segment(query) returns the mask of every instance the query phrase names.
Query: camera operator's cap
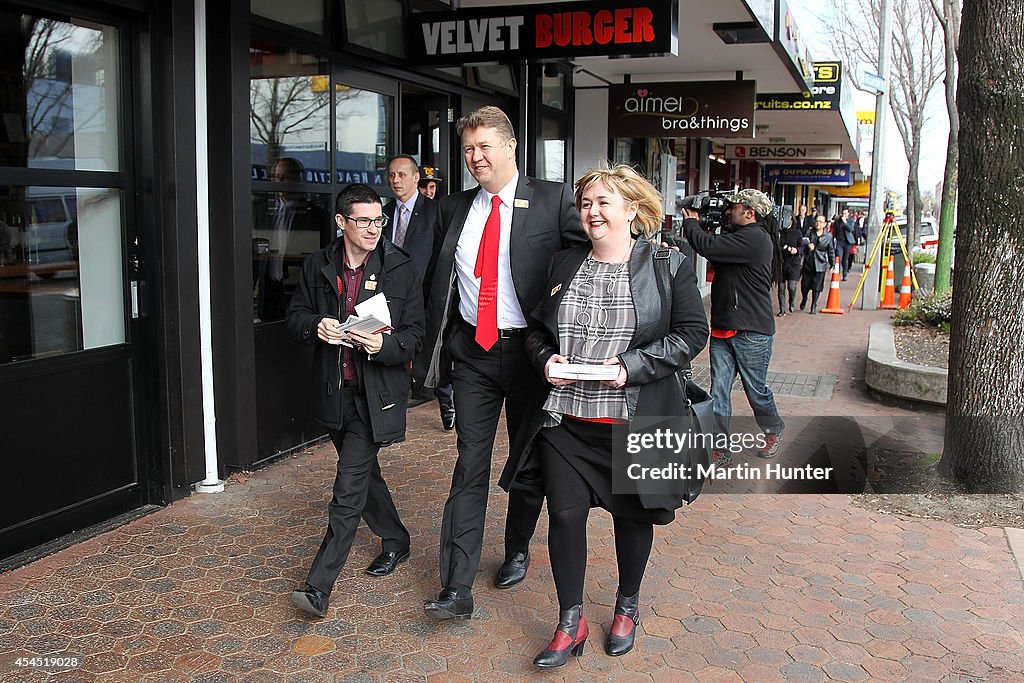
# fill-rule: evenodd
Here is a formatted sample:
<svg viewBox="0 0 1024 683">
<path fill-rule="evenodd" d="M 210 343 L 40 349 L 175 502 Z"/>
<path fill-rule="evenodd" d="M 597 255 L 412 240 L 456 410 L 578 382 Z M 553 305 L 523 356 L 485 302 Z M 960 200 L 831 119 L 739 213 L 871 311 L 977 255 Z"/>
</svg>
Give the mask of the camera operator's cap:
<svg viewBox="0 0 1024 683">
<path fill-rule="evenodd" d="M 420 172 L 420 181 L 427 181 L 444 182 L 438 170 L 435 167 L 426 165 L 421 167 Z"/>
<path fill-rule="evenodd" d="M 772 212 L 773 205 L 773 201 L 764 193 L 755 189 L 745 189 L 724 198 L 734 204 L 743 204 L 750 207 L 758 215 L 765 216 Z"/>
</svg>

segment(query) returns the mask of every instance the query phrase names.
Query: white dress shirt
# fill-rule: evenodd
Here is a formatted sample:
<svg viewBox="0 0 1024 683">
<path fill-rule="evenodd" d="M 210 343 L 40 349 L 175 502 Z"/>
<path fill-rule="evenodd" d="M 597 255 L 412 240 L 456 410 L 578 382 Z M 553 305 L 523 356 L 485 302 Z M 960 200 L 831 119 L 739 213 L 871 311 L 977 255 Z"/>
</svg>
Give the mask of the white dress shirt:
<svg viewBox="0 0 1024 683">
<path fill-rule="evenodd" d="M 477 323 L 477 305 L 480 288 L 480 279 L 475 276 L 475 267 L 481 239 L 487 219 L 490 213 L 492 195 L 481 187 L 471 205 L 457 247 L 455 257 L 456 279 L 460 297 L 459 311 L 465 321 L 474 327 Z M 501 219 L 501 227 L 498 258 L 498 311 L 497 324 L 499 329 L 520 328 L 526 327 L 526 320 L 517 297 L 510 266 L 510 236 L 515 195 L 519 177 L 518 171 L 509 182 L 497 193 L 501 200 L 499 211 Z"/>
</svg>

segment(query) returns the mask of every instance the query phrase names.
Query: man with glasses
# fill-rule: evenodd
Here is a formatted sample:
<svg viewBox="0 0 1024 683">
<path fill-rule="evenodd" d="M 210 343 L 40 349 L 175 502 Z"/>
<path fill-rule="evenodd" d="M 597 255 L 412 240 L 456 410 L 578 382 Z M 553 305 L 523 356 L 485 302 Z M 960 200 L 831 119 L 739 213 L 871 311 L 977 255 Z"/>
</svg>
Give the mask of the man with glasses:
<svg viewBox="0 0 1024 683">
<path fill-rule="evenodd" d="M 406 368 L 421 346 L 424 329 L 424 313 L 421 279 L 409 255 L 380 237 L 389 219 L 383 214 L 379 196 L 368 185 L 356 184 L 345 187 L 337 197 L 335 221 L 342 235 L 306 258 L 298 287 L 289 306 L 287 321 L 290 332 L 299 342 L 315 345 L 313 368 L 313 416 L 328 428 L 338 456 L 327 530 L 307 577 L 307 587 L 292 592 L 292 603 L 299 609 L 319 617 L 325 616 L 332 588 L 346 562 L 361 518 L 382 541 L 382 551 L 364 571 L 371 576 L 386 576 L 410 556 L 410 536 L 400 518 L 376 457 L 381 446 L 404 440 L 409 382 Z M 354 306 L 378 294 L 385 294 L 391 317 L 391 329 L 385 332 L 341 331 L 339 325 L 354 313 Z"/>
</svg>

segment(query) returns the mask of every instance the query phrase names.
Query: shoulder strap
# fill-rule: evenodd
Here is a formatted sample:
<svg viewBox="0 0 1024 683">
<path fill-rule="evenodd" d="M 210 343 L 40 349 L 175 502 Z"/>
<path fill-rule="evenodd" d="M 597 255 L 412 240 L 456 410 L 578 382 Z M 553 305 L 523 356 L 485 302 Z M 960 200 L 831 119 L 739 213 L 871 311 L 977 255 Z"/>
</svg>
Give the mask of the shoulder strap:
<svg viewBox="0 0 1024 683">
<path fill-rule="evenodd" d="M 667 305 L 667 314 L 671 315 L 672 295 L 672 281 L 678 270 L 680 262 L 671 260 L 671 250 L 667 248 L 660 248 L 653 254 L 654 266 L 656 272 L 658 287 L 660 291 L 662 303 Z M 692 366 L 688 364 L 679 370 L 687 381 L 692 378 Z"/>
</svg>

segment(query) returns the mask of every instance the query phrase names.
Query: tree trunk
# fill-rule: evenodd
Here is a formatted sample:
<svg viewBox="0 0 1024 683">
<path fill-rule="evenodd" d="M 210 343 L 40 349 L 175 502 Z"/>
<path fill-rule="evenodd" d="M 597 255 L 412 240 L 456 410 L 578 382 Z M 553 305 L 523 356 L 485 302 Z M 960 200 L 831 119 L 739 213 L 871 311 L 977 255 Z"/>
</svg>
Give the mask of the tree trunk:
<svg viewBox="0 0 1024 683">
<path fill-rule="evenodd" d="M 944 33 L 945 91 L 949 129 L 940 208 L 939 225 L 939 241 L 936 260 L 935 282 L 935 290 L 941 292 L 949 290 L 954 248 L 954 235 L 956 224 L 957 177 L 959 120 L 956 99 L 957 67 L 956 47 L 959 39 L 960 9 L 960 0 L 944 0 L 940 20 Z"/>
<path fill-rule="evenodd" d="M 953 274 L 953 302 L 945 447 L 939 468 L 965 483 L 976 492 L 1024 491 L 1024 280 L 1020 273 L 1020 254 L 1024 253 L 1024 197 L 1020 194 L 1024 152 L 1024 42 L 1024 0 L 965 3 L 961 31 L 958 103 L 960 111 L 959 182 L 969 200 L 959 209 L 956 267 Z"/>
</svg>

